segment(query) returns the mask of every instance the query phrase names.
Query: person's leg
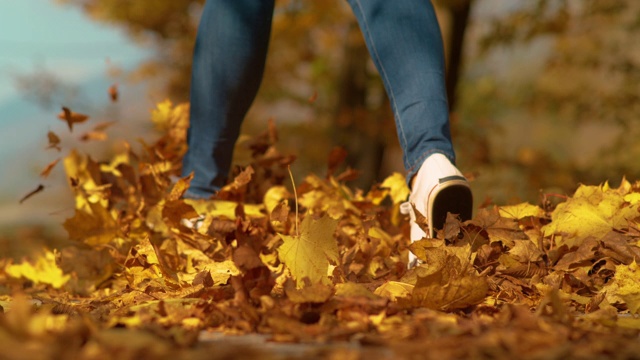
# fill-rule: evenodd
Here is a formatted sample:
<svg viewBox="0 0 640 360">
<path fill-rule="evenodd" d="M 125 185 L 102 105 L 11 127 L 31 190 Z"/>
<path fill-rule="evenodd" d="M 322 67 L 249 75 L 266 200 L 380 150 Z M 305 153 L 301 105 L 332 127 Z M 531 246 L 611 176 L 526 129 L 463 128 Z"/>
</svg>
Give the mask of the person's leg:
<svg viewBox="0 0 640 360">
<path fill-rule="evenodd" d="M 445 69 L 442 40 L 438 23 L 430 0 L 348 0 L 356 16 L 373 60 L 382 78 L 393 109 L 400 144 L 403 150 L 404 163 L 407 170 L 407 178 L 412 188 L 408 204 L 403 204 L 402 209 L 411 215 L 411 240 L 415 241 L 427 237 L 435 237 L 435 230 L 443 228 L 448 213 L 458 214 L 462 220 L 470 219 L 472 210 L 472 195 L 466 180 L 454 165 L 455 157 L 451 140 L 445 82 Z M 428 221 L 429 235 L 417 224 L 411 203 Z M 409 266 L 415 264 L 415 257 L 410 257 Z"/>
<path fill-rule="evenodd" d="M 427 0 L 348 0 L 358 21 L 370 53 L 383 81 L 393 109 L 399 141 L 403 150 L 404 164 L 410 179 L 415 175 L 425 159 L 435 153 L 441 153 L 454 163 L 455 157 L 451 141 L 445 83 L 445 69 L 443 47 L 439 26 L 431 2 Z"/>
<path fill-rule="evenodd" d="M 185 198 L 208 198 L 223 186 L 228 177 L 234 146 L 239 134 L 241 123 L 257 93 L 262 78 L 270 34 L 274 5 L 274 0 L 208 0 L 204 8 L 197 35 L 193 59 L 191 95 L 190 126 L 187 137 L 189 147 L 183 162 L 183 176 L 195 174 Z"/>
</svg>

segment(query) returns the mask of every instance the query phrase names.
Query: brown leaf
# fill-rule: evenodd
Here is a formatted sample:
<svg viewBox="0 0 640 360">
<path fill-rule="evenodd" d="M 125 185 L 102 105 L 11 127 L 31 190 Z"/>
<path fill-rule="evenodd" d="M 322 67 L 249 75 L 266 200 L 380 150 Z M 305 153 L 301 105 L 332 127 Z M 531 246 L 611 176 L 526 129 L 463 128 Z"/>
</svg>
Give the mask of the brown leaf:
<svg viewBox="0 0 640 360">
<path fill-rule="evenodd" d="M 213 279 L 209 270 L 204 270 L 197 274 L 194 279 L 193 284 L 194 286 L 200 284 L 201 284 L 206 287 L 212 287 L 215 283 Z"/>
<path fill-rule="evenodd" d="M 167 201 L 165 205 L 162 210 L 162 217 L 165 222 L 171 227 L 177 227 L 181 223 L 182 219 L 189 219 L 194 218 L 198 216 L 198 214 L 192 206 L 186 203 L 182 200 L 174 200 L 172 201 Z"/>
<path fill-rule="evenodd" d="M 246 244 L 243 244 L 236 249 L 233 253 L 233 261 L 236 265 L 236 266 L 242 270 L 247 270 L 259 267 L 264 265 L 260 259 L 256 251 L 250 246 Z"/>
<path fill-rule="evenodd" d="M 46 166 L 40 174 L 40 176 L 44 178 L 48 177 L 53 168 L 57 165 L 60 160 L 60 158 L 58 158 Z"/>
<path fill-rule="evenodd" d="M 34 195 L 44 190 L 44 185 L 40 184 L 36 189 L 30 192 L 23 197 L 19 202 L 21 204 L 28 199 Z"/>
<path fill-rule="evenodd" d="M 236 188 L 239 188 L 243 186 L 248 184 L 251 180 L 252 179 L 252 175 L 255 173 L 254 169 L 250 166 L 246 168 L 234 179 L 233 184 Z"/>
<path fill-rule="evenodd" d="M 89 118 L 88 116 L 83 114 L 74 112 L 70 110 L 70 109 L 66 107 L 62 107 L 62 113 L 58 114 L 58 118 L 62 120 L 67 122 L 70 131 L 73 131 L 73 125 L 77 123 L 82 123 L 88 120 Z"/>
<path fill-rule="evenodd" d="M 577 266 L 581 266 L 595 258 L 595 251 L 598 246 L 598 241 L 593 237 L 589 237 L 576 249 L 567 253 L 563 254 L 559 261 L 555 264 L 554 269 L 558 270 L 569 271 L 573 267 Z"/>
<path fill-rule="evenodd" d="M 287 201 L 282 201 L 274 208 L 270 215 L 270 220 L 272 221 L 276 221 L 281 223 L 285 223 L 288 219 L 290 209 Z"/>
<path fill-rule="evenodd" d="M 640 249 L 638 246 L 629 244 L 633 240 L 624 235 L 617 232 L 611 231 L 601 239 L 602 244 L 604 248 L 612 250 L 617 256 L 611 256 L 626 264 L 630 264 L 633 260 L 640 261 Z"/>
<path fill-rule="evenodd" d="M 416 273 L 418 277 L 415 287 L 412 292 L 410 302 L 413 306 L 417 306 L 446 311 L 465 308 L 483 301 L 488 291 L 488 284 L 485 276 L 477 276 L 469 264 L 463 264 L 458 257 L 446 254 L 433 262 L 428 265 L 428 269 L 418 268 Z"/>
<path fill-rule="evenodd" d="M 47 135 L 49 144 L 47 148 L 47 149 L 54 148 L 58 150 L 59 151 L 61 151 L 61 149 L 59 146 L 59 145 L 61 141 L 60 139 L 54 132 L 50 131 L 49 131 Z"/>
<path fill-rule="evenodd" d="M 491 242 L 500 241 L 508 247 L 514 246 L 514 241 L 527 239 L 525 234 L 520 228 L 516 220 L 501 217 L 498 208 L 486 208 L 480 210 L 478 214 L 469 222 L 487 231 L 489 238 Z"/>
<path fill-rule="evenodd" d="M 444 234 L 444 239 L 451 240 L 457 238 L 460 233 L 461 225 L 460 221 L 456 215 L 449 213 L 447 213 L 446 221 L 443 229 L 442 230 Z"/>
<path fill-rule="evenodd" d="M 541 260 L 544 253 L 538 249 L 534 243 L 529 240 L 513 240 L 514 244 L 510 250 L 509 249 L 509 254 L 514 258 L 520 262 L 524 263 L 535 262 Z"/>
<path fill-rule="evenodd" d="M 109 87 L 108 92 L 109 96 L 112 102 L 116 102 L 117 101 L 119 96 L 118 86 L 117 84 L 113 84 Z"/>
</svg>

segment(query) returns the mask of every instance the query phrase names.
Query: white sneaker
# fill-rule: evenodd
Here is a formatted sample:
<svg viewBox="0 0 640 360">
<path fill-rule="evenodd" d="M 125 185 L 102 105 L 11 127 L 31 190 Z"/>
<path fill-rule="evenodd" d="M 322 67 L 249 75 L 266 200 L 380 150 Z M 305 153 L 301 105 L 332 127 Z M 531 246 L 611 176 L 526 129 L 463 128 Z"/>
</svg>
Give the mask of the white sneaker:
<svg viewBox="0 0 640 360">
<path fill-rule="evenodd" d="M 443 154 L 435 153 L 426 159 L 415 176 L 409 201 L 401 205 L 401 212 L 410 215 L 411 230 L 410 235 L 411 242 L 417 241 L 427 237 L 434 238 L 437 230 L 443 228 L 448 213 L 457 214 L 462 222 L 471 219 L 473 205 L 472 194 L 467 180 L 462 174 Z M 412 204 L 419 213 L 426 217 L 429 234 L 424 231 L 416 221 L 417 217 Z M 415 266 L 417 259 L 414 254 L 410 252 L 409 261 L 409 268 Z"/>
<path fill-rule="evenodd" d="M 193 218 L 187 219 L 185 218 L 181 219 L 180 223 L 184 226 L 190 229 L 192 229 L 196 231 L 199 231 L 202 226 L 203 226 L 205 218 L 206 218 L 205 215 L 200 215 L 198 216 Z"/>
</svg>

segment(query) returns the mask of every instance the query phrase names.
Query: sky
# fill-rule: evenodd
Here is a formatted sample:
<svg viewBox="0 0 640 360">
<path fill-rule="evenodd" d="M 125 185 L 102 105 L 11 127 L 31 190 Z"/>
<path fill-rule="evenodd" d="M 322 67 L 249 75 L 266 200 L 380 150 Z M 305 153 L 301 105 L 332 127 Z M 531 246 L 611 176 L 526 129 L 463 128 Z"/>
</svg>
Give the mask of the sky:
<svg viewBox="0 0 640 360">
<path fill-rule="evenodd" d="M 55 70 L 58 75 L 70 81 L 80 81 L 105 72 L 106 58 L 115 63 L 126 63 L 137 62 L 145 56 L 145 51 L 128 40 L 126 36 L 115 28 L 93 22 L 75 7 L 59 5 L 52 0 L 3 0 L 0 7 L 0 49 L 0 103 L 16 95 L 13 74 L 28 72 L 40 67 Z"/>
<path fill-rule="evenodd" d="M 107 75 L 108 63 L 127 69 L 133 68 L 149 55 L 149 51 L 141 48 L 129 40 L 125 34 L 116 28 L 94 22 L 75 7 L 57 4 L 54 0 L 1 0 L 0 6 L 0 225 L 16 216 L 17 200 L 39 184 L 38 173 L 53 157 L 65 154 L 46 153 L 46 135 L 49 130 L 62 133 L 66 130 L 63 123 L 54 117 L 62 104 L 56 105 L 56 109 L 45 109 L 32 102 L 28 102 L 16 86 L 16 76 L 31 74 L 41 69 L 49 72 L 66 83 L 81 90 L 104 86 L 99 93 L 86 95 L 96 106 L 99 100 L 108 105 L 107 87 L 115 81 Z M 127 85 L 119 83 L 121 94 L 128 91 Z"/>
</svg>

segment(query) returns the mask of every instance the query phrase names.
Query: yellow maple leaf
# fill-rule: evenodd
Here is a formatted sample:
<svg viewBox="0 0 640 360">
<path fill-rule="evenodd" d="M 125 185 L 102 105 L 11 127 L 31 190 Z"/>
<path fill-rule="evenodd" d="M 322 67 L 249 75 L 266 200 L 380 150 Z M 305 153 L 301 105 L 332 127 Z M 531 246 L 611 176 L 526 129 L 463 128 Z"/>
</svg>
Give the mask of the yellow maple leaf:
<svg viewBox="0 0 640 360">
<path fill-rule="evenodd" d="M 19 278 L 23 277 L 30 280 L 35 283 L 42 283 L 51 285 L 55 288 L 59 288 L 66 284 L 70 277 L 69 275 L 65 275 L 57 265 L 55 260 L 56 256 L 55 252 L 46 251 L 43 255 L 39 256 L 37 260 L 33 264 L 26 261 L 21 264 L 13 264 L 6 266 L 5 271 L 8 275 L 14 278 Z"/>
<path fill-rule="evenodd" d="M 499 215 L 505 218 L 514 219 L 518 220 L 527 217 L 540 217 L 544 216 L 544 211 L 539 207 L 526 202 L 515 205 L 509 206 L 503 206 L 499 207 Z"/>
<path fill-rule="evenodd" d="M 605 297 L 608 302 L 612 304 L 617 303 L 624 303 L 632 314 L 637 314 L 640 309 L 640 268 L 635 261 L 628 265 L 623 264 L 616 266 L 616 272 L 612 281 L 609 282 L 602 288 L 601 293 L 605 293 Z"/>
<path fill-rule="evenodd" d="M 402 174 L 395 172 L 384 180 L 380 186 L 383 188 L 389 189 L 389 195 L 394 204 L 398 204 L 406 201 L 409 195 L 410 191 L 406 183 L 406 179 Z"/>
<path fill-rule="evenodd" d="M 587 236 L 601 237 L 613 229 L 621 229 L 628 226 L 628 221 L 640 215 L 637 206 L 633 206 L 624 200 L 626 188 L 612 189 L 606 184 L 602 186 L 580 186 L 572 198 L 558 205 L 552 214 L 552 222 L 541 229 L 546 237 L 555 234 L 565 234 L 569 238 L 583 238 Z"/>
<path fill-rule="evenodd" d="M 476 273 L 468 259 L 461 260 L 460 254 L 447 252 L 444 248 L 432 248 L 425 251 L 426 267 L 422 266 L 416 268 L 417 281 L 411 295 L 410 303 L 414 306 L 426 307 L 436 310 L 450 310 L 463 308 L 482 302 L 488 291 L 488 284 L 485 276 L 480 276 Z"/>
<path fill-rule="evenodd" d="M 338 259 L 338 249 L 337 242 L 333 235 L 337 226 L 338 221 L 326 215 L 316 221 L 310 216 L 305 217 L 300 226 L 300 234 L 292 236 L 278 234 L 285 242 L 277 249 L 280 260 L 288 267 L 296 281 L 299 288 L 304 284 L 304 278 L 308 278 L 313 283 L 321 282 L 327 284 L 331 283 L 328 274 L 330 262 L 335 263 Z"/>
</svg>

